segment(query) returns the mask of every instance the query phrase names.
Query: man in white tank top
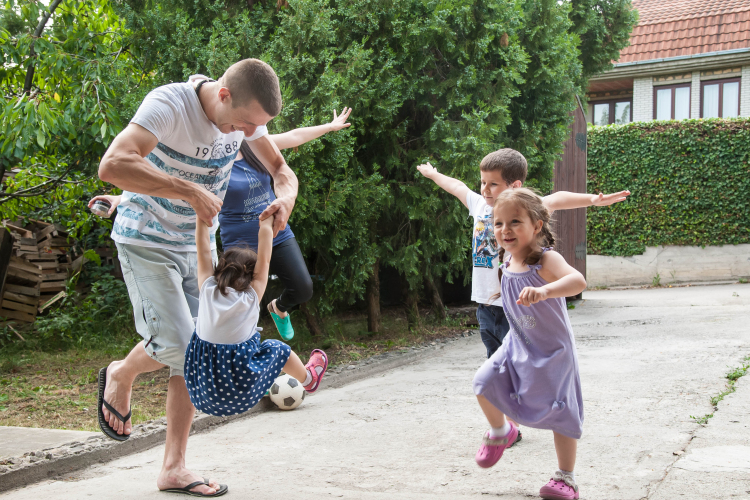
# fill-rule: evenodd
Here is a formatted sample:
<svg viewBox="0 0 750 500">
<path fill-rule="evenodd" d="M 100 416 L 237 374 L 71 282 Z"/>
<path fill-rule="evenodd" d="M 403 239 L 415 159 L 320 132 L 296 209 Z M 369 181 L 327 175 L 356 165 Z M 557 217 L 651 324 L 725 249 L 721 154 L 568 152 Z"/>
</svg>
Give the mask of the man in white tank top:
<svg viewBox="0 0 750 500">
<path fill-rule="evenodd" d="M 247 140 L 252 150 L 272 175 L 277 199 L 260 215 L 261 220 L 274 215 L 274 235 L 285 227 L 297 196 L 298 181 L 272 140 L 267 138 L 266 124 L 281 111 L 281 94 L 277 77 L 271 67 L 256 59 L 246 59 L 231 66 L 217 82 L 196 74 L 188 82 L 171 84 L 155 89 L 146 97 L 128 126 L 116 137 L 100 163 L 99 178 L 124 190 L 112 232 L 133 307 L 137 331 L 144 338 L 123 361 L 115 361 L 100 371 L 100 393 L 99 424 L 105 434 L 116 440 L 125 441 L 131 433 L 130 400 L 132 383 L 138 374 L 170 366 L 170 375 L 167 414 L 168 423 L 164 463 L 156 485 L 160 490 L 187 491 L 212 496 L 224 495 L 228 488 L 212 480 L 207 482 L 187 469 L 184 458 L 194 412 L 183 377 L 184 354 L 194 328 L 192 318 L 197 316 L 198 295 L 195 254 L 195 224 L 204 223 L 212 227 L 211 243 L 214 250 L 218 214 L 226 191 L 233 162 L 242 140 Z"/>
</svg>

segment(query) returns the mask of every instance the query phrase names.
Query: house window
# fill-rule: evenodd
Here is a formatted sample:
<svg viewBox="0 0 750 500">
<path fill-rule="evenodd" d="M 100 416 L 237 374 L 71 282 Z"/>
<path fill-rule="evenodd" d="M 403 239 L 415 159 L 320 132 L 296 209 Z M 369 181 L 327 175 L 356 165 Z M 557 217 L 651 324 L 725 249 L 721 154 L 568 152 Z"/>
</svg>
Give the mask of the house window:
<svg viewBox="0 0 750 500">
<path fill-rule="evenodd" d="M 632 98 L 620 99 L 604 101 L 597 101 L 593 103 L 593 110 L 592 123 L 596 125 L 622 124 L 632 122 Z"/>
<path fill-rule="evenodd" d="M 701 117 L 706 118 L 727 118 L 739 116 L 740 78 L 732 78 L 734 79 L 717 80 L 701 82 L 702 95 L 701 96 Z"/>
<path fill-rule="evenodd" d="M 657 120 L 669 120 L 673 119 L 677 120 L 690 118 L 690 84 L 680 84 L 682 85 L 659 86 L 654 87 L 654 118 Z"/>
</svg>

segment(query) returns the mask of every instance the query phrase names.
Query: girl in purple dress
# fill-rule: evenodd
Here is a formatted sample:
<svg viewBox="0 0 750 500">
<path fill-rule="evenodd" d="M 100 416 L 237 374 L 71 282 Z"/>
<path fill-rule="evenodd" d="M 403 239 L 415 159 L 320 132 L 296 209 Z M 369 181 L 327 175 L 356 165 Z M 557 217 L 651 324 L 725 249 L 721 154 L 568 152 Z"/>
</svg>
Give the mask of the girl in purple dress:
<svg viewBox="0 0 750 500">
<path fill-rule="evenodd" d="M 567 312 L 565 297 L 576 295 L 585 289 L 586 281 L 580 273 L 566 263 L 563 257 L 552 249 L 555 240 L 550 228 L 550 216 L 540 197 L 528 189 L 519 188 L 503 192 L 496 200 L 493 211 L 495 236 L 501 248 L 500 257 L 504 263 L 499 270 L 503 308 L 511 326 L 511 333 L 501 347 L 476 373 L 473 384 L 478 401 L 491 427 L 484 437 L 476 456 L 477 463 L 482 467 L 492 467 L 518 438 L 518 429 L 515 423 L 529 427 L 552 430 L 559 468 L 547 485 L 541 488 L 540 497 L 546 499 L 579 499 L 579 494 L 574 475 L 577 441 L 582 435 L 583 407 L 575 343 Z"/>
</svg>

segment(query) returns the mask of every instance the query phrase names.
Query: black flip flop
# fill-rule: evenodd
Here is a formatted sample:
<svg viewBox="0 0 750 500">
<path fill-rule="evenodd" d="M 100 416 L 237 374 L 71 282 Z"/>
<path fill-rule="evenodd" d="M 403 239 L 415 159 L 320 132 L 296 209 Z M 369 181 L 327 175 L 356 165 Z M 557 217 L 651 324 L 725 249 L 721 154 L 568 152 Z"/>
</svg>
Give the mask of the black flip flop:
<svg viewBox="0 0 750 500">
<path fill-rule="evenodd" d="M 108 402 L 104 401 L 104 395 L 106 384 L 106 379 L 107 367 L 100 369 L 98 379 L 98 420 L 100 428 L 105 435 L 117 441 L 126 441 L 131 435 L 119 434 L 110 427 L 108 421 L 104 419 L 102 405 L 104 406 L 124 424 L 131 416 L 132 410 L 127 413 L 127 415 L 123 416 L 113 407 Z"/>
<path fill-rule="evenodd" d="M 219 484 L 220 488 L 216 493 L 208 495 L 203 493 L 190 491 L 193 488 L 199 485 L 205 485 L 210 486 L 208 481 L 204 477 L 203 481 L 196 481 L 182 488 L 172 488 L 166 489 L 161 491 L 165 492 L 187 494 L 192 496 L 203 497 L 216 497 L 224 495 L 228 490 L 228 486 L 223 484 Z"/>
</svg>

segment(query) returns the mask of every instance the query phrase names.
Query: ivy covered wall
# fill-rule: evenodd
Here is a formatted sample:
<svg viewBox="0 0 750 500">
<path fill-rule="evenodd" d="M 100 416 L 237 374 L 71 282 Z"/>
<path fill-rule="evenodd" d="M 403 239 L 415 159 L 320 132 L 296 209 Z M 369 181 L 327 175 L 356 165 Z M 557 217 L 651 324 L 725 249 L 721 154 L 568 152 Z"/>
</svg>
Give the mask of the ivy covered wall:
<svg viewBox="0 0 750 500">
<path fill-rule="evenodd" d="M 671 245 L 695 245 L 700 246 L 750 243 L 750 120 L 746 118 L 637 122 L 619 126 L 591 127 L 588 134 L 588 192 L 612 192 L 628 188 L 632 193 L 628 201 L 604 208 L 592 207 L 587 212 L 588 254 L 629 256 L 643 253 L 646 246 Z"/>
</svg>

